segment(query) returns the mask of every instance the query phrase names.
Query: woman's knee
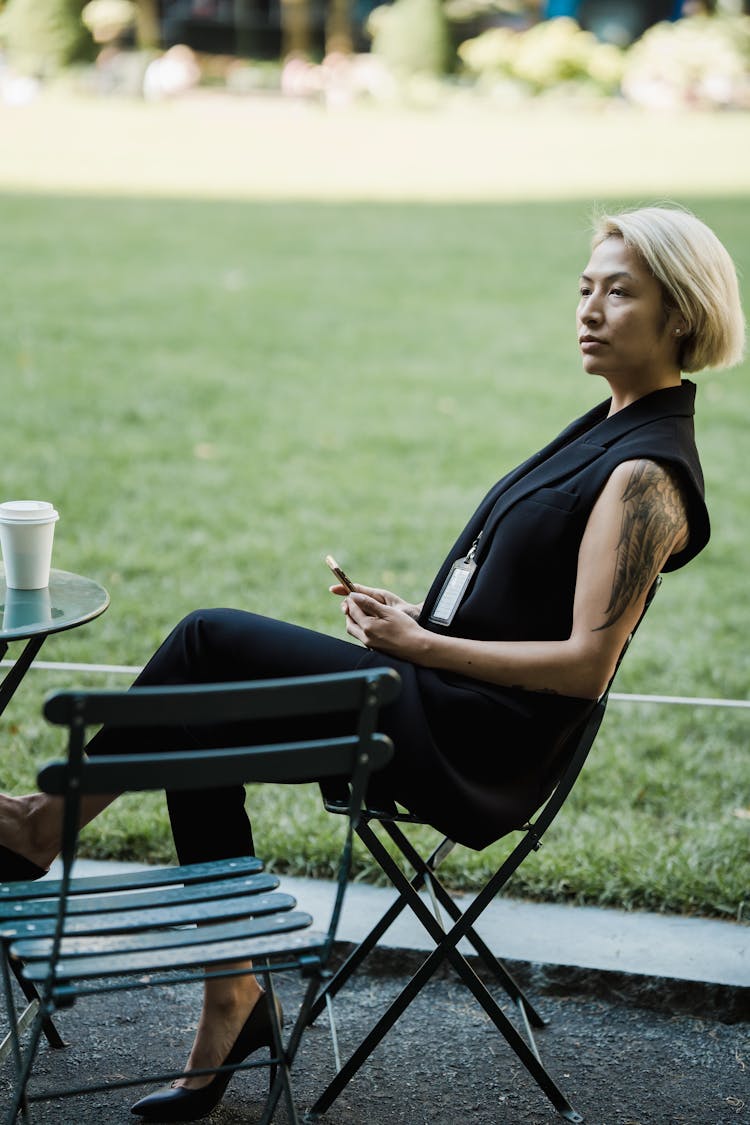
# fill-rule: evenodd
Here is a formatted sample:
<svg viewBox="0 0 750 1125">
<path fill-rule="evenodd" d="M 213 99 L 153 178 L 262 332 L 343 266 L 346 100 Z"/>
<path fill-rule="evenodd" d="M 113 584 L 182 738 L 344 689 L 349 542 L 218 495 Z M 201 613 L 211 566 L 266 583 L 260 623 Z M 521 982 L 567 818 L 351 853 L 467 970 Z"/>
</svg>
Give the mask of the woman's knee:
<svg viewBox="0 0 750 1125">
<path fill-rule="evenodd" d="M 176 628 L 173 635 L 181 653 L 186 669 L 192 672 L 201 671 L 201 678 L 210 679 L 230 678 L 227 674 L 236 656 L 236 638 L 239 625 L 237 611 L 222 609 L 198 609 L 185 616 Z"/>
<path fill-rule="evenodd" d="M 233 611 L 213 609 L 198 609 L 185 616 L 173 629 L 148 663 L 138 680 L 138 684 L 159 684 L 201 682 L 230 678 L 227 674 L 232 649 L 231 630 L 227 624 L 227 617 Z"/>
<path fill-rule="evenodd" d="M 195 646 L 210 643 L 212 637 L 220 624 L 220 615 L 226 611 L 202 608 L 190 612 L 179 622 L 173 631 L 173 635 L 179 636 Z"/>
</svg>

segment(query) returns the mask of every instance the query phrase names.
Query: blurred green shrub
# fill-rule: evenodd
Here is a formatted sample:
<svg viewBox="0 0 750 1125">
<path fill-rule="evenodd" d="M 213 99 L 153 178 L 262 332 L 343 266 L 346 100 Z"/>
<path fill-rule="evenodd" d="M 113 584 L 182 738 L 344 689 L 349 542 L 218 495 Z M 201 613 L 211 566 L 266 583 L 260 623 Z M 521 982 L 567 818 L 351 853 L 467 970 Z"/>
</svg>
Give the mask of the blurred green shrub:
<svg viewBox="0 0 750 1125">
<path fill-rule="evenodd" d="M 563 84 L 585 84 L 606 95 L 617 91 L 623 74 L 624 52 L 610 44 L 600 43 L 592 33 L 583 30 L 570 18 L 562 17 L 541 22 L 527 30 L 518 32 L 508 28 L 493 28 L 460 44 L 458 54 L 468 71 L 484 79 L 503 79 L 515 83 L 523 90 L 530 93 L 540 93 Z"/>
<path fill-rule="evenodd" d="M 579 86 L 608 96 L 619 92 L 630 102 L 650 109 L 690 107 L 750 109 L 750 16 L 697 15 L 676 21 L 656 24 L 626 50 L 600 42 L 571 19 L 563 18 L 540 22 L 526 31 L 516 31 L 509 28 L 493 28 L 460 44 L 458 54 L 467 71 L 478 78 L 483 87 L 506 84 L 520 94 L 538 94 L 551 90 Z"/>
<path fill-rule="evenodd" d="M 650 28 L 628 51 L 622 83 L 623 94 L 632 102 L 652 108 L 677 108 L 681 106 L 750 108 L 750 16 L 728 17 L 695 16 L 672 24 L 662 23 Z"/>
<path fill-rule="evenodd" d="M 0 17 L 0 38 L 4 45 L 10 65 L 16 73 L 43 78 L 54 75 L 70 63 L 92 58 L 95 52 L 92 36 L 81 20 L 82 0 L 9 0 Z"/>
<path fill-rule="evenodd" d="M 373 10 L 368 21 L 367 29 L 372 38 L 372 52 L 381 59 L 389 71 L 400 80 L 422 75 L 441 76 L 453 68 L 455 57 L 447 20 L 440 0 L 396 0 L 392 5 L 383 5 Z"/>
</svg>

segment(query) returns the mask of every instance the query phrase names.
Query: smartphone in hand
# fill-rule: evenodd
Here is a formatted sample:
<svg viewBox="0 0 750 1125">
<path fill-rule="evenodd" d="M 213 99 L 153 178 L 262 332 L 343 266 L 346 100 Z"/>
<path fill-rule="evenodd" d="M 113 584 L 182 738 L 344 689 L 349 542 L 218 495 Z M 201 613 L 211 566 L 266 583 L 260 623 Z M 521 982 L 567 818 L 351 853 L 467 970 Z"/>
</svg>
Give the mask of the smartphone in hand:
<svg viewBox="0 0 750 1125">
<path fill-rule="evenodd" d="M 330 553 L 325 559 L 326 563 L 342 585 L 349 591 L 353 592 L 355 588 L 353 583 L 336 561 Z"/>
</svg>

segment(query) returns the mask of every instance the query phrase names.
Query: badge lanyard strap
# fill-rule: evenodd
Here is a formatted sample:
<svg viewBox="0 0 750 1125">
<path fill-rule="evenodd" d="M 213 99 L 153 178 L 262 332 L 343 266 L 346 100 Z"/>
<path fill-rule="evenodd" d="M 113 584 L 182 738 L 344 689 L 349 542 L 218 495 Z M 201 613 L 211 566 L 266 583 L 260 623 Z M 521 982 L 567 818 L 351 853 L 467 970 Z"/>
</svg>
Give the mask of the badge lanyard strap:
<svg viewBox="0 0 750 1125">
<path fill-rule="evenodd" d="M 454 562 L 433 609 L 429 617 L 429 621 L 444 626 L 450 625 L 467 591 L 471 579 L 477 567 L 475 557 L 483 532 L 482 530 L 474 541 L 465 557 Z"/>
</svg>

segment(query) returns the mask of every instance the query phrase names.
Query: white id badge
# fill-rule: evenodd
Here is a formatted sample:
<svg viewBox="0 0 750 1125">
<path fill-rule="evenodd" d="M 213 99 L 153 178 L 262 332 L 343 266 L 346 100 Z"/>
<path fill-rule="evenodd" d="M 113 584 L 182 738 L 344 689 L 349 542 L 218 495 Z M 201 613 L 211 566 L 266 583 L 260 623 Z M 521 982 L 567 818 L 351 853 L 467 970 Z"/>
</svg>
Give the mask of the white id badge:
<svg viewBox="0 0 750 1125">
<path fill-rule="evenodd" d="M 464 596 L 477 565 L 471 557 L 458 560 L 454 563 L 430 616 L 428 620 L 441 625 L 450 625 Z"/>
</svg>

